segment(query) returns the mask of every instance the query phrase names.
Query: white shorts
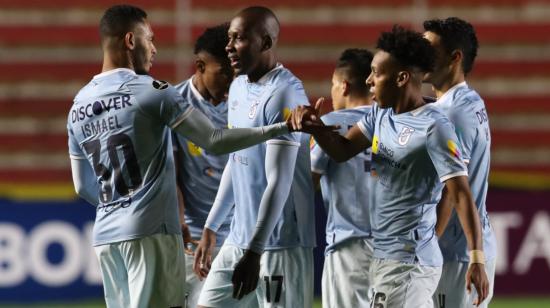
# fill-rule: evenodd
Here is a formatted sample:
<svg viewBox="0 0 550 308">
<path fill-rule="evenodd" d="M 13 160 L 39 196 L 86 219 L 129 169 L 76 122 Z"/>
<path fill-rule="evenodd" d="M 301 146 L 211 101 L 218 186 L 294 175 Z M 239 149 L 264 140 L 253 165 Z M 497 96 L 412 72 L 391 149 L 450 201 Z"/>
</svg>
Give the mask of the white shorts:
<svg viewBox="0 0 550 308">
<path fill-rule="evenodd" d="M 187 307 L 193 308 L 197 307 L 199 296 L 205 281 L 206 280 L 200 280 L 193 271 L 194 256 L 185 254 L 186 278 L 186 301 Z M 215 247 L 212 256 L 213 260 L 216 257 L 221 247 Z M 192 249 L 195 250 L 196 246 L 193 245 Z"/>
<path fill-rule="evenodd" d="M 322 299 L 323 307 L 328 308 L 351 307 L 368 307 L 369 303 L 368 298 L 368 291 L 370 287 L 369 272 L 370 265 L 372 261 L 373 250 L 372 245 L 367 238 L 355 238 L 346 241 L 336 246 L 335 250 L 326 255 L 324 265 L 322 279 Z"/>
<path fill-rule="evenodd" d="M 432 297 L 436 289 L 441 273 L 441 267 L 424 266 L 417 264 L 410 264 L 392 260 L 384 260 L 375 258 L 371 264 L 371 279 L 372 286 L 369 294 L 372 307 L 383 308 L 432 308 L 433 304 Z"/>
<path fill-rule="evenodd" d="M 307 308 L 312 307 L 313 297 L 313 257 L 312 248 L 305 248 L 301 247 L 269 251 L 263 253 L 260 262 L 260 276 L 258 288 L 239 300 L 232 298 L 233 288 L 231 280 L 234 268 L 244 253 L 244 249 L 224 244 L 218 255 L 214 260 L 211 268 L 199 297 L 199 305 L 206 307 L 221 307 L 225 308 L 234 307 L 242 308 L 255 307 L 294 307 Z"/>
<path fill-rule="evenodd" d="M 100 268 L 104 287 L 105 299 L 108 308 L 123 308 L 174 307 L 185 307 L 184 289 L 185 285 L 185 273 L 183 245 L 182 235 L 155 234 L 144 238 L 102 245 L 94 248 L 99 260 Z"/>
<path fill-rule="evenodd" d="M 433 298 L 434 300 L 434 307 L 439 308 L 455 308 L 474 307 L 473 302 L 477 297 L 477 293 L 472 284 L 472 292 L 468 294 L 465 287 L 465 279 L 469 264 L 466 262 L 461 262 L 456 261 L 452 262 L 445 262 L 443 266 L 442 275 L 438 286 Z M 491 260 L 486 262 L 485 269 L 489 282 L 489 293 L 487 298 L 478 307 L 483 308 L 487 308 L 493 296 L 496 261 L 496 257 Z"/>
</svg>

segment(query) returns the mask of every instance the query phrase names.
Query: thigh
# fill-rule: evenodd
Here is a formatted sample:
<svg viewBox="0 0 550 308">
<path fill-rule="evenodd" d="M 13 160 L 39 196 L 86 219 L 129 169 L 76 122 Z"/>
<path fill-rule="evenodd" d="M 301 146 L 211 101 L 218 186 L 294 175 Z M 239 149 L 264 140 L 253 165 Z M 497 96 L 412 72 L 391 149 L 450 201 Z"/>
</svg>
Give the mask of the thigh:
<svg viewBox="0 0 550 308">
<path fill-rule="evenodd" d="M 297 247 L 293 248 L 270 251 L 266 251 L 262 256 L 260 274 L 260 281 L 259 286 L 256 292 L 261 307 L 302 307 L 307 308 L 312 306 L 313 296 L 313 257 L 312 248 Z"/>
<path fill-rule="evenodd" d="M 130 297 L 128 283 L 128 277 L 124 261 L 119 251 L 116 243 L 114 244 L 107 244 L 94 247 L 94 250 L 99 260 L 100 269 L 103 283 L 105 300 L 107 308 L 126 307 L 130 307 Z"/>
<path fill-rule="evenodd" d="M 154 235 L 131 241 L 125 242 L 121 248 L 128 270 L 131 301 L 130 307 L 183 307 L 185 303 L 185 262 L 183 248 L 183 241 L 181 235 L 154 234 Z"/>
<path fill-rule="evenodd" d="M 204 284 L 205 280 L 200 280 L 193 271 L 194 256 L 185 254 L 186 276 L 186 301 L 187 307 L 195 308 L 197 306 L 200 293 Z M 212 254 L 213 260 L 217 255 L 221 247 L 216 247 Z"/>
<path fill-rule="evenodd" d="M 241 299 L 237 300 L 232 297 L 233 292 L 232 277 L 235 266 L 244 253 L 244 249 L 229 245 L 223 245 L 214 260 L 212 266 L 199 295 L 198 304 L 204 307 L 221 307 L 225 308 L 238 307 L 258 307 L 258 303 L 255 292 L 252 292 Z"/>
<path fill-rule="evenodd" d="M 369 270 L 372 259 L 372 247 L 366 239 L 359 238 L 347 241 L 337 246 L 335 250 L 325 256 L 325 262 L 323 272 L 322 287 L 323 307 L 368 307 L 368 291 L 370 287 L 369 276 Z"/>
<path fill-rule="evenodd" d="M 391 260 L 387 260 L 375 259 L 372 264 L 371 269 L 372 286 L 370 294 L 372 303 L 372 307 L 377 308 L 412 307 L 416 308 L 421 307 L 430 307 L 433 305 L 432 300 L 432 296 L 437 286 L 437 283 L 441 273 L 441 268 L 437 267 L 425 267 L 415 264 L 409 264 Z"/>
<path fill-rule="evenodd" d="M 438 308 L 442 307 L 449 308 L 458 307 L 456 308 L 469 307 L 474 307 L 473 302 L 477 297 L 477 293 L 474 288 L 471 294 L 467 293 L 465 285 L 465 279 L 469 264 L 466 262 L 451 261 L 453 262 L 445 262 L 443 266 L 442 276 L 434 296 L 434 307 Z M 487 276 L 489 280 L 489 294 L 479 307 L 486 308 L 493 296 L 496 258 L 487 262 L 486 263 L 485 268 Z"/>
</svg>

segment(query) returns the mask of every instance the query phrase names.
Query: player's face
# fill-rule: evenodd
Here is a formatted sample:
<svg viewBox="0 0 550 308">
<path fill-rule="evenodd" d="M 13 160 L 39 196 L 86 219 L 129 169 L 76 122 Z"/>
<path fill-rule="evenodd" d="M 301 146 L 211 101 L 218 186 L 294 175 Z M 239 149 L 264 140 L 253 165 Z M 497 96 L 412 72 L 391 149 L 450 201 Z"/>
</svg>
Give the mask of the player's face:
<svg viewBox="0 0 550 308">
<path fill-rule="evenodd" d="M 451 57 L 447 51 L 444 48 L 441 42 L 441 37 L 437 34 L 430 31 L 424 32 L 424 38 L 426 38 L 434 48 L 436 52 L 436 59 L 433 71 L 426 74 L 423 80 L 432 84 L 436 86 L 436 87 L 445 82 L 445 80 L 451 73 Z"/>
<path fill-rule="evenodd" d="M 370 86 L 370 90 L 374 95 L 374 100 L 376 100 L 381 108 L 389 108 L 395 105 L 399 97 L 400 90 L 397 83 L 397 79 L 399 70 L 399 66 L 389 53 L 380 50 L 375 54 L 371 64 L 371 73 L 367 79 L 367 85 Z"/>
<path fill-rule="evenodd" d="M 149 23 L 145 21 L 141 23 L 138 23 L 135 27 L 134 33 L 135 39 L 135 47 L 132 51 L 132 58 L 134 69 L 138 74 L 148 74 L 152 66 L 153 61 L 156 53 L 157 52 L 153 42 L 154 40 L 154 35 Z"/>
<path fill-rule="evenodd" d="M 338 70 L 335 70 L 333 74 L 332 79 L 331 96 L 333 108 L 335 110 L 339 110 L 344 108 L 345 107 L 344 96 L 343 94 L 344 90 L 344 79 L 341 73 L 338 72 Z"/>
<path fill-rule="evenodd" d="M 228 58 L 219 59 L 207 52 L 203 51 L 197 54 L 198 60 L 196 65 L 202 65 L 202 68 L 198 67 L 197 70 L 199 73 L 203 83 L 213 100 L 218 103 L 226 100 L 227 95 L 231 82 L 233 79 L 233 70 L 230 65 Z"/>
<path fill-rule="evenodd" d="M 247 74 L 254 71 L 261 59 L 262 51 L 262 39 L 260 34 L 254 28 L 254 27 L 241 16 L 236 16 L 231 22 L 228 32 L 229 38 L 229 42 L 226 48 L 230 62 L 230 64 L 236 75 Z"/>
</svg>

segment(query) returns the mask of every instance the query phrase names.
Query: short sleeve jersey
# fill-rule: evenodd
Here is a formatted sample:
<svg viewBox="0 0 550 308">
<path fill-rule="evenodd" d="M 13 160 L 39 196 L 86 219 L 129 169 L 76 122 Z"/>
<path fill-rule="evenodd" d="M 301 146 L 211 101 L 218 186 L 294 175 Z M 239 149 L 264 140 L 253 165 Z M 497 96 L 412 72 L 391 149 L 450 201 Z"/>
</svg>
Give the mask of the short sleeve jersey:
<svg viewBox="0 0 550 308">
<path fill-rule="evenodd" d="M 181 135 L 173 132 L 174 149 L 182 159 L 182 166 L 180 166 L 180 188 L 183 193 L 185 208 L 185 221 L 193 238 L 200 238 L 207 218 L 216 196 L 223 171 L 228 159 L 229 154 L 214 155 L 199 147 Z M 193 77 L 175 86 L 177 90 L 182 96 L 184 101 L 203 113 L 213 124 L 217 128 L 227 128 L 227 102 L 222 102 L 215 106 L 203 98 L 193 84 Z M 218 246 L 222 244 L 228 233 L 232 215 L 228 215 L 227 219 L 217 232 L 217 238 Z"/>
<path fill-rule="evenodd" d="M 456 133 L 462 147 L 461 150 L 468 169 L 470 188 L 479 213 L 483 234 L 483 247 L 486 259 L 490 260 L 496 257 L 496 239 L 490 224 L 486 206 L 486 201 L 490 163 L 490 153 L 491 137 L 487 112 L 483 101 L 476 91 L 470 88 L 465 81 L 448 90 L 434 105 L 439 106 L 454 124 Z M 464 233 L 456 214 L 454 210 L 447 227 L 439 242 L 445 261 L 452 261 L 469 262 L 467 243 Z"/>
<path fill-rule="evenodd" d="M 371 224 L 375 257 L 409 263 L 417 262 L 422 265 L 433 266 L 441 266 L 443 261 L 435 233 L 436 213 L 436 206 L 441 197 L 443 182 L 452 177 L 467 175 L 466 168 L 462 160 L 457 138 L 452 124 L 444 114 L 432 104 L 426 104 L 412 111 L 399 114 L 394 113 L 391 108 L 381 109 L 375 104 L 372 112 L 367 115 L 357 124 L 363 133 L 372 143 L 372 155 L 371 174 L 373 178 L 374 186 L 370 204 Z"/>
<path fill-rule="evenodd" d="M 115 69 L 95 76 L 76 96 L 68 116 L 69 151 L 71 158 L 87 160 L 95 172 L 95 179 L 100 187 L 96 217 L 93 233 L 93 245 L 98 245 L 139 238 L 159 233 L 172 234 L 181 234 L 178 217 L 175 176 L 170 128 L 176 127 L 188 115 L 192 108 L 184 102 L 178 92 L 166 82 L 155 80 L 149 76 L 139 75 L 128 69 Z"/>
<path fill-rule="evenodd" d="M 309 103 L 301 82 L 288 70 L 279 64 L 256 82 L 249 82 L 246 75 L 239 76 L 231 84 L 228 101 L 228 118 L 230 127 L 257 127 L 282 122 L 297 105 L 308 105 Z M 299 147 L 295 168 L 294 177 L 289 194 L 277 223 L 265 246 L 266 250 L 296 247 L 313 247 L 315 242 L 314 211 L 313 191 L 310 170 L 309 135 L 301 133 L 290 133 L 268 141 L 273 142 L 293 144 Z M 232 183 L 235 203 L 235 208 L 230 233 L 226 242 L 246 250 L 250 242 L 257 222 L 259 206 L 267 184 L 265 166 L 266 142 L 230 154 Z"/>
<path fill-rule="evenodd" d="M 326 254 L 335 249 L 337 245 L 353 238 L 371 236 L 369 211 L 368 210 L 369 187 L 371 183 L 370 169 L 371 163 L 371 149 L 369 148 L 347 161 L 339 163 L 331 159 L 312 138 L 311 161 L 312 172 L 322 175 L 320 183 L 325 209 L 327 213 L 326 238 Z M 372 106 L 363 106 L 351 109 L 344 109 L 328 113 L 321 118 L 326 125 L 340 125 L 339 133 L 343 135 L 371 110 Z"/>
</svg>

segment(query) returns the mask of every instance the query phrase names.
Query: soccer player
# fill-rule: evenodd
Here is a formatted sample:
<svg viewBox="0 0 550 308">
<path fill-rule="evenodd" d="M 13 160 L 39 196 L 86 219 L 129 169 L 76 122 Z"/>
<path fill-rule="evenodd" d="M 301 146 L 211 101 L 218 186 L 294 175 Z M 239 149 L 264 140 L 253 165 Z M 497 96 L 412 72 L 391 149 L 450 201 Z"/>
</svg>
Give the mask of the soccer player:
<svg viewBox="0 0 550 308">
<path fill-rule="evenodd" d="M 228 159 L 228 155 L 213 155 L 182 136 L 174 133 L 173 137 L 178 187 L 181 193 L 180 203 L 180 218 L 186 254 L 187 307 L 196 307 L 198 299 L 203 282 L 199 280 L 193 272 L 194 249 L 200 240 L 206 219 L 214 201 L 220 182 L 222 172 Z M 203 34 L 198 37 L 194 47 L 195 61 L 195 72 L 193 76 L 175 87 L 185 100 L 208 117 L 217 128 L 227 128 L 227 107 L 226 98 L 230 84 L 233 79 L 233 70 L 230 65 L 225 48 L 228 42 L 228 24 L 222 24 L 205 30 Z M 228 217 L 218 232 L 215 255 L 221 246 L 229 230 L 231 216 Z"/>
<path fill-rule="evenodd" d="M 371 304 L 375 307 L 433 307 L 432 296 L 438 284 L 443 261 L 435 233 L 436 209 L 444 183 L 466 235 L 471 263 L 465 277 L 467 288 L 473 283 L 478 293 L 478 302 L 486 298 L 488 285 L 482 252 L 481 225 L 468 185 L 466 168 L 462 160 L 454 128 L 446 116 L 435 106 L 424 101 L 421 92 L 423 76 L 433 68 L 435 52 L 427 40 L 419 33 L 396 26 L 391 31 L 382 33 L 377 42 L 377 50 L 371 65 L 372 71 L 367 80 L 376 101 L 371 112 L 358 122 L 344 137 L 335 133 L 313 133 L 316 141 L 332 158 L 338 161 L 345 161 L 372 145 L 372 157 L 371 174 L 375 183 L 369 204 L 371 227 L 373 236 L 374 258 L 371 264 Z M 292 121 L 296 128 L 306 129 L 308 122 L 318 122 L 319 103 L 316 108 L 300 107 L 293 112 Z"/>
<path fill-rule="evenodd" d="M 465 77 L 471 70 L 477 53 L 478 43 L 473 25 L 454 16 L 443 20 L 439 19 L 424 21 L 424 37 L 429 40 L 436 51 L 436 62 L 434 70 L 426 76 L 425 80 L 431 83 L 438 99 L 435 104 L 441 108 L 453 123 L 461 148 L 462 157 L 468 169 L 468 179 L 474 200 L 477 207 L 482 228 L 483 244 L 486 262 L 485 268 L 490 284 L 487 299 L 477 306 L 487 307 L 493 294 L 496 259 L 496 240 L 490 224 L 485 204 L 488 185 L 488 178 L 490 163 L 490 147 L 491 139 L 487 112 L 483 101 L 475 90 L 471 89 L 465 81 Z M 444 197 L 438 208 L 438 223 L 436 228 L 444 260 L 441 279 L 434 297 L 435 307 L 470 307 L 476 303 L 474 293 L 467 293 L 463 280 L 469 266 L 468 248 L 465 234 L 459 223 L 456 213 L 452 212 L 452 205 L 449 198 Z"/>
<path fill-rule="evenodd" d="M 202 113 L 183 101 L 182 96 L 171 86 L 148 76 L 156 51 L 153 34 L 145 12 L 137 7 L 126 5 L 118 5 L 107 9 L 100 21 L 100 31 L 103 54 L 102 73 L 95 76 L 76 96 L 68 116 L 68 141 L 74 187 L 80 196 L 98 208 L 93 231 L 93 243 L 100 264 L 107 307 L 182 307 L 184 303 L 185 276 L 183 244 L 178 216 L 175 176 L 170 128 L 183 135 L 199 146 L 215 153 L 231 152 L 288 132 L 287 123 L 278 123 L 267 127 L 229 130 L 216 129 Z"/>
<path fill-rule="evenodd" d="M 314 245 L 313 192 L 310 171 L 309 138 L 307 134 L 292 133 L 250 148 L 232 153 L 224 172 L 216 200 L 207 220 L 200 244 L 196 251 L 194 270 L 201 277 L 207 277 L 199 299 L 199 307 L 311 307 L 313 294 L 313 262 L 312 249 Z M 238 13 L 231 21 L 227 49 L 232 66 L 238 76 L 230 86 L 228 101 L 229 106 L 228 119 L 230 127 L 255 127 L 284 120 L 293 107 L 309 103 L 301 82 L 292 73 L 277 62 L 275 52 L 279 31 L 279 22 L 272 11 L 264 7 L 249 7 Z M 235 206 L 229 236 L 211 265 L 211 247 L 215 244 L 216 234 L 233 202 Z"/>
<path fill-rule="evenodd" d="M 368 307 L 367 291 L 369 286 L 368 272 L 372 256 L 372 242 L 368 209 L 370 178 L 370 148 L 360 153 L 346 162 L 339 163 L 331 159 L 316 143 L 311 150 L 311 165 L 313 181 L 316 187 L 320 182 L 325 207 L 327 211 L 326 240 L 327 244 L 322 279 L 322 295 L 323 307 Z M 334 111 L 325 115 L 321 118 L 324 123 L 340 125 L 339 133 L 343 135 L 371 110 L 372 96 L 369 86 L 365 82 L 370 73 L 370 66 L 373 56 L 370 51 L 363 49 L 347 49 L 341 54 L 332 77 L 331 97 Z"/>
</svg>

